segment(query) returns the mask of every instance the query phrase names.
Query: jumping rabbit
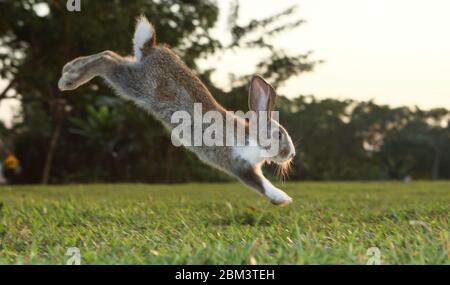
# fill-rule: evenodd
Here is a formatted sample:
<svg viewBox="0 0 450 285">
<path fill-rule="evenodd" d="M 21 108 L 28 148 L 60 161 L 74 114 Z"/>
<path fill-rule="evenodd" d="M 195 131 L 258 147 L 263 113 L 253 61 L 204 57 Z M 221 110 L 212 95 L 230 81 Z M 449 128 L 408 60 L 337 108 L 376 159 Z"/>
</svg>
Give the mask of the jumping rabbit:
<svg viewBox="0 0 450 285">
<path fill-rule="evenodd" d="M 170 131 L 177 127 L 171 119 L 174 113 L 182 110 L 194 116 L 194 104 L 200 103 L 202 107 L 202 112 L 215 111 L 224 116 L 231 114 L 217 102 L 204 85 L 184 63 L 166 46 L 156 44 L 155 30 L 145 17 L 138 18 L 133 41 L 134 49 L 134 56 L 123 57 L 111 51 L 105 51 L 93 55 L 76 58 L 64 66 L 58 85 L 61 91 L 73 90 L 89 81 L 96 76 L 100 76 L 116 91 L 117 95 L 124 99 L 132 101 L 158 119 Z M 189 150 L 193 151 L 202 161 L 219 169 L 235 177 L 252 189 L 265 196 L 275 205 L 285 205 L 291 203 L 292 199 L 284 192 L 276 187 L 263 176 L 261 169 L 263 164 L 273 162 L 279 164 L 286 165 L 290 163 L 295 155 L 295 149 L 287 131 L 268 115 L 267 127 L 270 138 L 278 143 L 279 149 L 275 155 L 268 156 L 266 147 L 259 144 L 258 139 L 252 134 L 245 132 L 245 143 L 254 142 L 243 146 L 186 146 Z M 251 80 L 249 91 L 249 109 L 256 112 L 272 112 L 275 106 L 276 94 L 273 88 L 261 76 L 255 75 Z M 248 129 L 250 122 L 232 113 L 231 116 L 237 125 Z"/>
</svg>

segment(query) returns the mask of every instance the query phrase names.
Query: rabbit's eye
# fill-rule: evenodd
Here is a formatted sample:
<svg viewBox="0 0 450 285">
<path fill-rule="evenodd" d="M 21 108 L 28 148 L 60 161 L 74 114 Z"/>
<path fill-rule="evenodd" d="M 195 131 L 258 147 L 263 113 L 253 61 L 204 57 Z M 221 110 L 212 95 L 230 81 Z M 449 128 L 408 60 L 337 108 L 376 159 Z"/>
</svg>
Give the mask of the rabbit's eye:
<svg viewBox="0 0 450 285">
<path fill-rule="evenodd" d="M 281 140 L 283 135 L 282 134 L 282 133 L 278 131 L 274 131 L 276 132 L 273 132 L 272 137 L 275 138 L 279 138 L 277 139 Z"/>
</svg>

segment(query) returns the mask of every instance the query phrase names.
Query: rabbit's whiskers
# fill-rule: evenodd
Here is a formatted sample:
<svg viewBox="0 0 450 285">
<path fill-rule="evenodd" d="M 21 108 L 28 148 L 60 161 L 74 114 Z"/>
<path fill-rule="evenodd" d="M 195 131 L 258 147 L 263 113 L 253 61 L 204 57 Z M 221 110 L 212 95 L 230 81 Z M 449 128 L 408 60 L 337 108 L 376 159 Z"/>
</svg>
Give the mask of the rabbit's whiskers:
<svg viewBox="0 0 450 285">
<path fill-rule="evenodd" d="M 275 171 L 278 177 L 279 177 L 281 181 L 285 181 L 288 177 L 292 166 L 293 160 L 291 159 L 289 160 L 281 163 L 277 163 L 276 165 L 276 169 Z"/>
</svg>

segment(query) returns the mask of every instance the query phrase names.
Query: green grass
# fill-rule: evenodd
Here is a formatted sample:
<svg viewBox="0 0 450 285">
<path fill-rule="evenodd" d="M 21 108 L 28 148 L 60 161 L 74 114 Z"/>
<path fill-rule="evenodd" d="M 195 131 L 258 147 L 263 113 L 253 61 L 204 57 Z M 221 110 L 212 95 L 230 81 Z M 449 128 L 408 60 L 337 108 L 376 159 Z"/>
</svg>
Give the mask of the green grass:
<svg viewBox="0 0 450 285">
<path fill-rule="evenodd" d="M 382 264 L 449 264 L 450 245 L 449 236 L 450 182 L 380 183 L 331 183 L 287 183 L 279 186 L 294 198 L 294 204 L 284 208 L 275 207 L 240 184 L 132 185 L 108 185 L 36 186 L 0 187 L 0 264 L 66 264 L 66 248 L 76 246 L 81 250 L 82 264 L 245 264 L 249 263 L 268 264 L 366 264 L 369 257 L 366 253 L 368 248 L 376 246 L 380 249 Z"/>
</svg>

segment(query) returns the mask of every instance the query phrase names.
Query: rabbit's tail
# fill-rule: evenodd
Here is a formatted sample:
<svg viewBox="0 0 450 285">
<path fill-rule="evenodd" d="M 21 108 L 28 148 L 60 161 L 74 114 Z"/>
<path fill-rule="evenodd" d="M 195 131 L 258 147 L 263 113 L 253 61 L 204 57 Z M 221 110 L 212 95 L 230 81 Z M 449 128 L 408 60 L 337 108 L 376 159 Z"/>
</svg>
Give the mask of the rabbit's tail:
<svg viewBox="0 0 450 285">
<path fill-rule="evenodd" d="M 150 49 L 156 45 L 156 38 L 155 31 L 152 25 L 145 16 L 141 16 L 137 19 L 137 23 L 135 31 L 133 40 L 134 54 L 137 60 L 140 61 L 146 54 Z"/>
</svg>

